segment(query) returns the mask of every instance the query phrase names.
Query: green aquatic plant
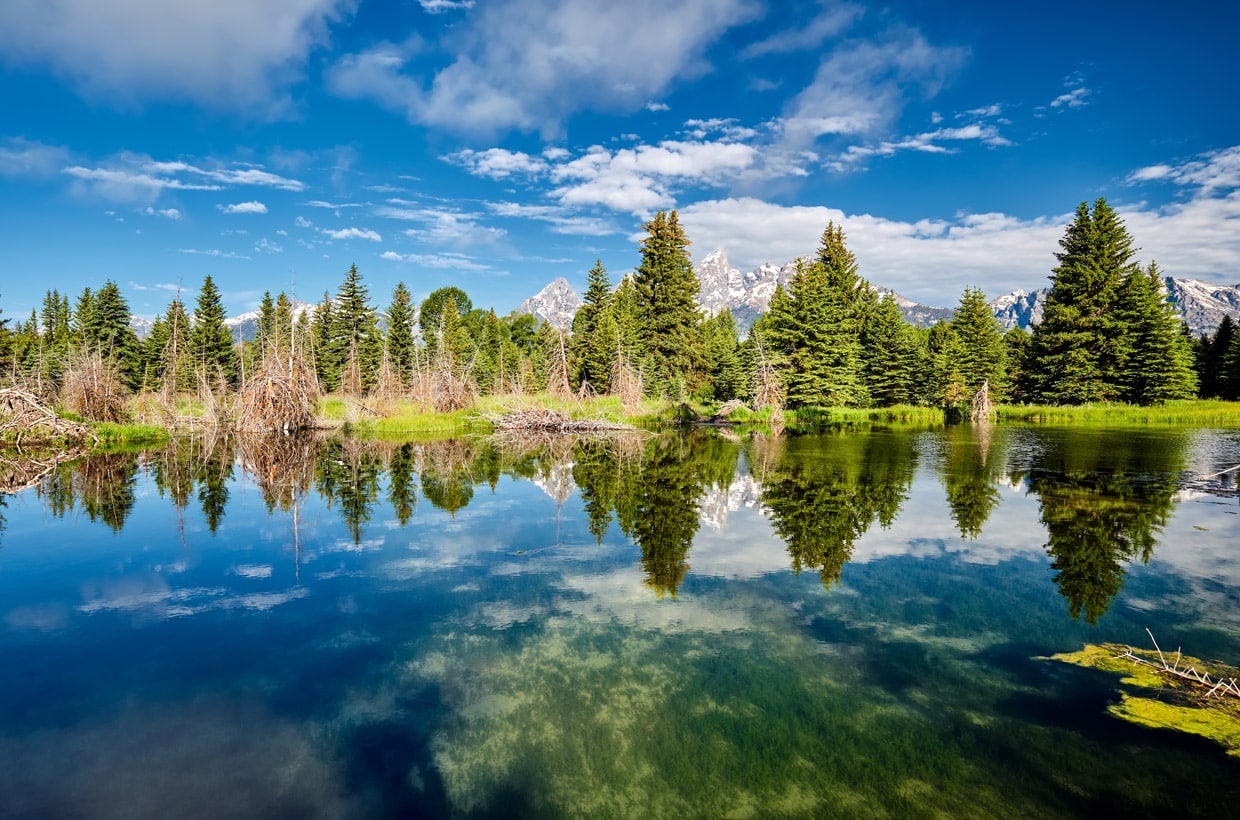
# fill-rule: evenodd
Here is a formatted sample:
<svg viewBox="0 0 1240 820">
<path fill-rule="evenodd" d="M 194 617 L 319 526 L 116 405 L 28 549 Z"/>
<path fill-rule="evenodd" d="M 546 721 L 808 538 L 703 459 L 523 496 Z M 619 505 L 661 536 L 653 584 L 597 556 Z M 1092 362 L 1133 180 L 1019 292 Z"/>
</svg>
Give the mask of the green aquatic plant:
<svg viewBox="0 0 1240 820">
<path fill-rule="evenodd" d="M 1222 745 L 1230 756 L 1240 757 L 1240 689 L 1236 684 L 1240 671 L 1224 664 L 1183 655 L 1178 651 L 1171 658 L 1155 646 L 1155 650 L 1136 650 L 1124 644 L 1086 644 L 1080 652 L 1055 654 L 1051 659 L 1083 667 L 1121 674 L 1120 684 L 1132 691 L 1122 691 L 1120 700 L 1107 706 L 1110 714 L 1138 725 L 1169 729 L 1205 737 Z"/>
</svg>

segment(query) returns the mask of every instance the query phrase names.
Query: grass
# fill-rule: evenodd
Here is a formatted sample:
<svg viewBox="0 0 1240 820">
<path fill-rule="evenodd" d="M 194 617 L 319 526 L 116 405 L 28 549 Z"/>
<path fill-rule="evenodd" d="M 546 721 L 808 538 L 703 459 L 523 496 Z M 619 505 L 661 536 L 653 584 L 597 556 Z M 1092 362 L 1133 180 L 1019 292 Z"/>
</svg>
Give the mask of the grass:
<svg viewBox="0 0 1240 820">
<path fill-rule="evenodd" d="M 101 445 L 130 444 L 161 444 L 169 440 L 171 435 L 168 429 L 161 426 L 145 424 L 129 424 L 105 422 L 94 425 L 94 431 L 99 438 Z"/>
<path fill-rule="evenodd" d="M 1127 426 L 1139 426 L 1152 424 L 1210 426 L 1240 426 L 1240 402 L 1229 402 L 1218 400 L 1184 400 L 1148 407 L 1117 403 L 1104 403 L 1075 406 L 1019 405 L 1000 405 L 995 412 L 997 420 L 1003 422 L 1019 422 Z"/>
</svg>

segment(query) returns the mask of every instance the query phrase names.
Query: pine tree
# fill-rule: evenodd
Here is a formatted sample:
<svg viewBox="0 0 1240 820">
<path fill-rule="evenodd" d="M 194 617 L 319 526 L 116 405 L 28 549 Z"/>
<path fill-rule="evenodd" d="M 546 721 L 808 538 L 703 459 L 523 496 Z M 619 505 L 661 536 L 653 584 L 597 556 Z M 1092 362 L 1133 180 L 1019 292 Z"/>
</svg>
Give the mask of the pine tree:
<svg viewBox="0 0 1240 820">
<path fill-rule="evenodd" d="M 418 320 L 422 338 L 432 359 L 437 353 L 438 336 L 442 321 L 442 313 L 449 301 L 454 305 L 459 317 L 468 314 L 472 309 L 472 302 L 467 294 L 458 287 L 444 287 L 431 292 L 420 305 Z M 533 328 L 531 323 L 531 336 Z"/>
<path fill-rule="evenodd" d="M 88 349 L 95 350 L 116 364 L 125 385 L 131 389 L 137 389 L 140 379 L 140 360 L 138 340 L 130 325 L 130 313 L 128 305 L 115 282 L 109 281 L 89 300 L 88 325 L 83 328 Z"/>
<path fill-rule="evenodd" d="M 864 379 L 873 405 L 881 407 L 913 403 L 918 400 L 915 387 L 920 367 L 917 331 L 904 318 L 892 297 L 879 300 L 863 335 L 861 348 Z"/>
<path fill-rule="evenodd" d="M 951 321 L 951 327 L 960 346 L 960 359 L 958 366 L 962 384 L 966 392 L 966 399 L 972 397 L 986 382 L 991 398 L 1000 399 L 1006 393 L 1005 352 L 1001 327 L 981 290 L 976 288 L 965 288 L 955 316 Z"/>
<path fill-rule="evenodd" d="M 1156 265 L 1152 262 L 1146 271 L 1135 267 L 1126 274 L 1117 302 L 1117 315 L 1123 324 L 1124 332 L 1120 369 L 1121 399 L 1143 405 L 1159 404 L 1172 399 L 1190 398 L 1196 394 L 1197 386 L 1188 339 L 1183 335 L 1182 326 L 1164 292 L 1164 283 Z"/>
<path fill-rule="evenodd" d="M 332 341 L 335 358 L 342 363 L 342 386 L 347 392 L 360 393 L 374 386 L 382 354 L 382 341 L 379 334 L 374 309 L 368 304 L 368 293 L 356 265 L 352 265 L 339 290 L 336 300 Z"/>
<path fill-rule="evenodd" d="M 207 376 L 212 379 L 220 376 L 231 384 L 235 384 L 238 378 L 236 352 L 233 346 L 232 336 L 225 322 L 226 314 L 218 289 L 209 274 L 204 281 L 199 293 L 194 313 L 194 321 L 189 340 L 192 355 L 197 366 L 204 368 Z"/>
<path fill-rule="evenodd" d="M 340 372 L 342 365 L 334 342 L 336 327 L 336 309 L 329 292 L 324 292 L 322 301 L 316 305 L 313 316 L 311 333 L 314 362 L 318 377 L 326 390 L 330 392 L 338 389 L 340 382 Z"/>
<path fill-rule="evenodd" d="M 1202 337 L 1200 344 L 1200 354 L 1198 364 L 1198 370 L 1200 386 L 1199 395 L 1204 398 L 1221 397 L 1222 391 L 1223 361 L 1236 333 L 1236 327 L 1230 315 L 1225 314 L 1213 335 Z"/>
<path fill-rule="evenodd" d="M 717 401 L 726 401 L 737 398 L 746 393 L 747 386 L 746 371 L 741 360 L 736 324 L 731 310 L 725 308 L 718 313 L 708 318 L 704 326 L 706 363 L 712 397 Z"/>
<path fill-rule="evenodd" d="M 260 358 L 268 352 L 273 339 L 278 338 L 278 330 L 276 326 L 275 305 L 271 293 L 267 289 L 260 300 L 254 342 L 258 349 Z"/>
<path fill-rule="evenodd" d="M 1037 399 L 1058 405 L 1113 400 L 1122 392 L 1118 374 L 1120 362 L 1122 329 L 1116 315 L 1116 303 L 1123 278 L 1132 265 L 1133 243 L 1123 223 L 1102 197 L 1095 202 L 1092 211 L 1082 202 L 1059 244 L 1063 250 L 1055 255 L 1059 263 L 1054 270 L 1042 322 L 1036 326 L 1032 336 L 1029 377 Z"/>
<path fill-rule="evenodd" d="M 583 303 L 575 315 L 572 325 L 571 355 L 574 387 L 587 381 L 597 393 L 606 392 L 612 363 L 615 357 L 614 338 L 604 338 L 597 330 L 611 298 L 611 285 L 607 273 L 600 260 L 596 260 L 595 266 L 587 273 L 587 287 Z"/>
<path fill-rule="evenodd" d="M 697 304 L 699 282 L 693 270 L 687 249 L 690 243 L 680 226 L 677 212 L 660 212 L 642 228 L 648 234 L 641 242 L 642 260 L 636 271 L 634 283 L 640 317 L 640 339 L 644 354 L 649 358 L 651 370 L 649 384 L 651 390 L 679 397 L 692 391 L 701 379 L 702 350 L 701 317 Z"/>
<path fill-rule="evenodd" d="M 1240 400 L 1240 332 L 1233 334 L 1221 364 L 1219 380 L 1219 398 L 1230 401 Z"/>
<path fill-rule="evenodd" d="M 1008 391 L 1008 401 L 1024 403 L 1029 399 L 1027 371 L 1031 337 L 1029 333 L 1018 326 L 1014 326 L 1003 335 L 1004 351 L 1004 359 L 1007 373 Z"/>
<path fill-rule="evenodd" d="M 403 384 L 408 385 L 411 379 L 414 353 L 413 310 L 411 295 L 403 282 L 398 282 L 394 289 L 387 316 L 387 354 L 390 365 L 399 376 Z"/>
</svg>

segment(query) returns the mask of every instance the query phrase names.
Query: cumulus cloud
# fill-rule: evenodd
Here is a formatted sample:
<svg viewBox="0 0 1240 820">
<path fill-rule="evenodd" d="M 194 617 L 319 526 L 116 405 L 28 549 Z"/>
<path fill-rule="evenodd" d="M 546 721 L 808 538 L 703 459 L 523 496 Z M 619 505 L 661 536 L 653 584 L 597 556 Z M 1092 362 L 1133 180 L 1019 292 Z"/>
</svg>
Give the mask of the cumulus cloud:
<svg viewBox="0 0 1240 820">
<path fill-rule="evenodd" d="M 274 254 L 283 252 L 283 247 L 279 244 L 273 242 L 264 237 L 259 240 L 255 245 L 255 252 L 264 253 Z"/>
<path fill-rule="evenodd" d="M 498 216 L 511 218 L 528 219 L 548 223 L 553 232 L 567 235 L 600 236 L 618 233 L 617 227 L 605 219 L 576 213 L 573 209 L 563 206 L 526 204 L 506 201 L 487 203 L 488 209 Z"/>
<path fill-rule="evenodd" d="M 268 212 L 267 206 L 263 203 L 259 201 L 247 201 L 238 203 L 217 206 L 222 213 L 229 214 L 264 214 Z"/>
<path fill-rule="evenodd" d="M 349 228 L 334 230 L 324 229 L 322 233 L 334 240 L 363 239 L 376 242 L 381 242 L 382 238 L 380 234 L 372 230 L 351 227 Z"/>
<path fill-rule="evenodd" d="M 758 16 L 762 7 L 752 0 L 692 0 L 671 4 L 658 0 L 635 0 L 621 5 L 605 0 L 509 0 L 487 4 L 469 17 L 453 35 L 450 52 L 456 57 L 449 65 L 429 66 L 421 39 L 414 37 L 402 43 L 384 43 L 343 58 L 327 73 L 329 88 L 341 96 L 374 100 L 416 122 L 469 133 L 491 134 L 510 129 L 557 134 L 565 117 L 580 110 L 631 112 L 662 96 L 675 80 L 701 75 L 707 68 L 703 55 L 725 30 Z M 420 78 L 427 73 L 433 75 L 428 83 Z"/>
<path fill-rule="evenodd" d="M 156 209 L 152 207 L 148 206 L 141 212 L 148 216 L 160 216 L 175 221 L 179 221 L 182 217 L 181 213 L 177 208 Z"/>
<path fill-rule="evenodd" d="M 12 2 L 0 4 L 0 55 L 11 63 L 48 66 L 71 79 L 86 97 L 129 105 L 152 99 L 184 99 L 230 109 L 259 112 L 266 116 L 280 109 L 285 87 L 298 78 L 311 49 L 327 42 L 328 26 L 353 7 L 353 0 L 271 0 L 257 4 L 248 0 L 169 0 L 156 4 L 137 2 L 97 2 L 93 0 L 48 0 L 44 2 Z"/>
<path fill-rule="evenodd" d="M 230 251 L 223 251 L 219 249 L 204 249 L 182 248 L 177 252 L 190 255 L 200 255 L 218 258 L 248 260 L 252 257 L 238 254 Z"/>
<path fill-rule="evenodd" d="M 474 175 L 496 179 L 505 179 L 515 175 L 535 175 L 548 170 L 548 164 L 544 159 L 521 152 L 498 148 L 491 148 L 480 151 L 466 149 L 444 156 L 444 160 L 464 168 Z M 563 158 L 569 155 L 567 151 L 560 149 L 549 149 L 543 155 L 548 159 Z"/>
<path fill-rule="evenodd" d="M 1138 169 L 1127 177 L 1127 182 L 1134 183 L 1153 181 L 1166 181 L 1188 187 L 1200 189 L 1202 193 L 1240 188 L 1240 145 L 1204 153 L 1190 160 L 1183 161 L 1177 165 L 1158 164 Z"/>
</svg>

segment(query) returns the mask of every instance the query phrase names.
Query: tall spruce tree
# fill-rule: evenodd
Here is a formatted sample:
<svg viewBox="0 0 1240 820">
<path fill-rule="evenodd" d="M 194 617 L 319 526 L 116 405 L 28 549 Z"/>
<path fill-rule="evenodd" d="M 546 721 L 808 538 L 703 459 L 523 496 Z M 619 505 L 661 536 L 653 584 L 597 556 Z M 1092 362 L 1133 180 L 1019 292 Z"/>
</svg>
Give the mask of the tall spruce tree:
<svg viewBox="0 0 1240 820">
<path fill-rule="evenodd" d="M 1133 246 L 1123 222 L 1102 197 L 1097 199 L 1091 211 L 1087 203 L 1081 203 L 1060 244 L 1062 251 L 1055 254 L 1059 264 L 1054 268 L 1042 322 L 1034 328 L 1028 374 L 1036 399 L 1054 404 L 1071 404 L 1115 400 L 1121 393 L 1120 373 L 1123 331 L 1116 309 L 1120 285 L 1132 266 Z"/>
<path fill-rule="evenodd" d="M 206 375 L 213 379 L 218 375 L 234 385 L 238 377 L 236 353 L 231 333 L 225 323 L 226 313 L 218 290 L 211 276 L 206 275 L 199 293 L 194 313 L 194 321 L 189 340 L 192 355 L 196 365 L 205 368 Z"/>
<path fill-rule="evenodd" d="M 648 235 L 640 241 L 642 259 L 636 271 L 634 285 L 641 321 L 640 332 L 641 344 L 650 363 L 649 390 L 679 396 L 693 391 L 701 380 L 702 352 L 701 316 L 697 303 L 699 284 L 687 250 L 690 243 L 680 225 L 677 212 L 673 210 L 670 214 L 660 210 L 643 228 Z"/>
<path fill-rule="evenodd" d="M 336 327 L 336 308 L 329 292 L 325 291 L 321 302 L 316 305 L 313 315 L 311 334 L 313 358 L 317 375 L 324 388 L 330 392 L 338 389 L 340 382 L 340 373 L 342 365 L 334 340 Z"/>
<path fill-rule="evenodd" d="M 378 373 L 382 352 L 382 340 L 379 333 L 374 310 L 368 303 L 368 292 L 354 263 L 348 272 L 337 294 L 332 343 L 336 358 L 342 365 L 341 387 L 350 392 L 359 393 L 373 387 Z"/>
<path fill-rule="evenodd" d="M 115 282 L 109 281 L 89 300 L 88 325 L 83 329 L 88 349 L 97 350 L 102 356 L 111 360 L 118 368 L 127 387 L 137 389 L 140 381 L 140 365 L 139 342 L 130 324 L 130 313 L 128 305 Z"/>
<path fill-rule="evenodd" d="M 571 354 L 574 386 L 578 386 L 583 382 L 588 382 L 595 392 L 601 393 L 607 390 L 612 364 L 615 358 L 614 337 L 608 338 L 599 332 L 599 326 L 611 297 L 611 286 L 607 272 L 599 259 L 587 275 L 587 286 L 582 305 L 574 316 L 572 324 Z"/>
<path fill-rule="evenodd" d="M 960 360 L 957 364 L 967 397 L 972 397 L 987 382 L 991 398 L 996 399 L 1003 397 L 1006 391 L 1005 352 L 1002 335 L 1002 329 L 980 288 L 965 288 L 955 316 L 951 321 L 951 326 L 960 346 Z"/>
<path fill-rule="evenodd" d="M 921 365 L 917 332 L 904 318 L 892 297 L 879 300 L 863 335 L 861 348 L 864 379 L 872 404 L 881 407 L 917 402 L 916 386 Z"/>
<path fill-rule="evenodd" d="M 403 384 L 408 385 L 411 380 L 415 349 L 413 329 L 413 308 L 411 295 L 403 282 L 398 282 L 393 292 L 392 298 L 387 314 L 387 353 L 390 365 L 399 376 Z"/>
<path fill-rule="evenodd" d="M 1196 394 L 1197 378 L 1193 368 L 1190 344 L 1183 332 L 1183 327 L 1164 291 L 1164 283 L 1156 264 L 1151 263 L 1148 269 L 1133 268 L 1126 275 L 1118 297 L 1117 314 L 1122 322 L 1124 332 L 1120 369 L 1121 399 L 1143 405 L 1160 404 L 1168 400 L 1190 398 Z"/>
<path fill-rule="evenodd" d="M 1224 315 L 1213 335 L 1203 336 L 1199 343 L 1198 370 L 1200 386 L 1199 393 L 1202 398 L 1222 397 L 1223 363 L 1233 338 L 1236 334 L 1236 327 L 1230 315 Z"/>
<path fill-rule="evenodd" d="M 712 398 L 718 401 L 726 401 L 738 398 L 747 392 L 746 371 L 740 353 L 735 318 L 730 309 L 725 308 L 706 320 L 704 327 L 706 360 Z"/>
</svg>

